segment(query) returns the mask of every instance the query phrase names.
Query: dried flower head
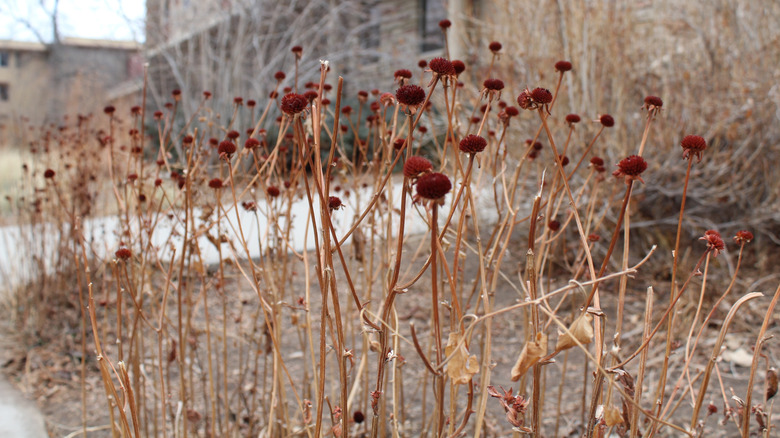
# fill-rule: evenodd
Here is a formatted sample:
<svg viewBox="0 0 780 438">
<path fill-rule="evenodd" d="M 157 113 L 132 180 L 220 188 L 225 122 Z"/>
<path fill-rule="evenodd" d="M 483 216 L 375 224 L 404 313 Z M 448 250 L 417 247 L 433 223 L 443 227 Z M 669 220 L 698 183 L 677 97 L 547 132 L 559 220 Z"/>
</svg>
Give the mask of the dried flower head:
<svg viewBox="0 0 780 438">
<path fill-rule="evenodd" d="M 257 102 L 255 100 L 251 99 L 249 99 L 248 101 L 247 99 L 246 106 L 252 108 L 254 108 L 255 107 Z"/>
<path fill-rule="evenodd" d="M 213 178 L 208 182 L 208 186 L 213 189 L 221 189 L 223 186 L 223 181 L 219 178 Z"/>
<path fill-rule="evenodd" d="M 406 69 L 400 69 L 395 71 L 394 75 L 394 79 L 400 83 L 402 84 L 407 80 L 412 78 L 412 73 L 410 70 Z"/>
<path fill-rule="evenodd" d="M 226 134 L 226 137 L 232 140 L 233 140 L 237 139 L 240 135 L 240 133 L 238 131 L 232 130 Z M 192 139 L 192 137 L 189 138 Z"/>
<path fill-rule="evenodd" d="M 551 103 L 553 98 L 552 93 L 548 89 L 542 88 L 536 88 L 531 91 L 531 97 L 535 103 L 540 105 L 547 104 Z"/>
<path fill-rule="evenodd" d="M 696 157 L 698 162 L 700 162 L 702 158 L 702 153 L 707 147 L 705 139 L 703 137 L 695 135 L 688 135 L 681 140 L 681 146 L 684 150 L 683 154 L 683 158 L 686 159 Z"/>
<path fill-rule="evenodd" d="M 280 190 L 277 186 L 271 185 L 266 188 L 266 193 L 269 197 L 274 198 L 278 197 L 280 194 Z"/>
<path fill-rule="evenodd" d="M 415 178 L 419 177 L 423 173 L 429 172 L 434 168 L 431 162 L 425 158 L 420 156 L 411 156 L 405 163 L 403 169 L 403 173 L 405 177 L 410 178 Z"/>
<path fill-rule="evenodd" d="M 707 245 L 707 250 L 712 252 L 713 256 L 716 257 L 722 252 L 725 251 L 725 244 L 721 237 L 720 233 L 714 230 L 708 230 L 703 234 L 705 235 L 698 240 L 704 240 Z"/>
<path fill-rule="evenodd" d="M 739 230 L 734 237 L 734 241 L 738 244 L 748 243 L 752 241 L 754 237 L 753 233 L 749 231 L 745 230 Z"/>
<path fill-rule="evenodd" d="M 518 115 L 519 115 L 519 111 L 517 107 L 513 106 L 507 106 L 504 110 L 509 117 L 514 117 Z"/>
<path fill-rule="evenodd" d="M 452 63 L 453 68 L 456 76 L 457 76 L 464 72 L 466 68 L 466 66 L 464 62 L 460 60 L 453 60 Z"/>
<path fill-rule="evenodd" d="M 344 207 L 344 206 L 340 198 L 335 196 L 330 196 L 328 199 L 328 207 L 331 211 L 340 209 Z"/>
<path fill-rule="evenodd" d="M 596 242 L 600 240 L 601 237 L 597 234 L 593 233 L 588 235 L 588 241 L 592 242 Z"/>
<path fill-rule="evenodd" d="M 237 96 L 238 97 L 234 97 L 233 103 L 239 106 L 243 104 L 243 97 Z"/>
<path fill-rule="evenodd" d="M 115 107 L 111 105 L 109 105 L 104 108 L 104 113 L 108 115 L 112 115 L 115 111 Z"/>
<path fill-rule="evenodd" d="M 396 138 L 398 139 L 394 140 L 393 147 L 396 150 L 402 150 L 406 143 L 406 140 L 403 138 Z"/>
<path fill-rule="evenodd" d="M 627 184 L 628 183 L 634 180 L 638 180 L 644 183 L 640 175 L 647 169 L 647 162 L 640 156 L 636 155 L 632 155 L 623 159 L 617 165 L 619 169 L 612 173 L 616 177 L 624 177 Z"/>
<path fill-rule="evenodd" d="M 550 220 L 547 225 L 550 230 L 554 232 L 559 230 L 561 225 L 559 221 L 555 220 Z"/>
<path fill-rule="evenodd" d="M 445 76 L 454 75 L 455 71 L 451 62 L 446 59 L 441 57 L 437 57 L 432 59 L 429 63 L 429 67 L 434 74 L 440 76 Z"/>
<path fill-rule="evenodd" d="M 489 48 L 494 54 L 499 52 L 502 48 L 503 47 L 501 43 L 497 41 L 492 41 L 488 46 Z"/>
<path fill-rule="evenodd" d="M 452 24 L 450 20 L 446 19 L 442 19 L 444 20 L 439 21 L 438 26 L 443 30 L 445 30 L 451 27 Z"/>
<path fill-rule="evenodd" d="M 355 410 L 353 414 L 353 420 L 355 424 L 361 424 L 365 419 L 365 417 L 361 410 Z"/>
<path fill-rule="evenodd" d="M 459 144 L 459 148 L 462 152 L 471 154 L 475 154 L 480 152 L 484 150 L 487 145 L 487 141 L 483 137 L 474 134 L 470 134 L 462 139 Z"/>
<path fill-rule="evenodd" d="M 599 122 L 605 127 L 613 127 L 615 122 L 613 117 L 612 116 L 608 114 L 604 114 L 599 117 Z"/>
<path fill-rule="evenodd" d="M 596 166 L 604 166 L 604 160 L 601 158 L 597 156 L 593 156 L 590 161 L 591 165 Z"/>
<path fill-rule="evenodd" d="M 303 111 L 308 106 L 309 100 L 305 96 L 295 93 L 289 93 L 284 96 L 281 101 L 281 110 L 285 113 L 291 116 L 298 114 Z"/>
<path fill-rule="evenodd" d="M 660 108 L 663 106 L 663 102 L 661 98 L 660 98 L 656 96 L 650 95 L 644 98 L 644 108 L 649 109 L 647 110 L 652 110 L 656 108 Z"/>
<path fill-rule="evenodd" d="M 56 175 L 55 171 L 49 168 L 44 171 L 44 178 L 48 179 L 52 179 Z"/>
<path fill-rule="evenodd" d="M 494 79 L 490 78 L 492 79 L 486 79 L 483 83 L 484 88 L 489 91 L 501 91 L 504 87 L 504 83 L 502 80 L 498 79 Z"/>
<path fill-rule="evenodd" d="M 131 250 L 126 247 L 122 246 L 115 252 L 115 256 L 119 259 L 124 260 L 126 260 L 133 256 Z"/>
<path fill-rule="evenodd" d="M 235 144 L 232 141 L 226 140 L 219 143 L 218 150 L 219 155 L 225 157 L 223 158 L 229 159 L 232 155 L 232 154 L 236 152 L 237 148 Z"/>
<path fill-rule="evenodd" d="M 580 122 L 581 120 L 580 116 L 577 114 L 568 114 L 565 118 L 566 122 L 571 126 L 572 125 Z"/>
<path fill-rule="evenodd" d="M 260 142 L 258 139 L 254 138 L 248 138 L 245 142 L 244 147 L 248 149 L 252 149 L 256 148 L 260 146 Z"/>
<path fill-rule="evenodd" d="M 451 190 L 452 186 L 450 179 L 442 173 L 433 172 L 431 173 L 427 173 L 419 177 L 416 184 L 416 188 L 417 196 L 429 200 L 438 200 L 442 198 Z"/>
<path fill-rule="evenodd" d="M 562 73 L 569 71 L 572 69 L 572 63 L 568 61 L 562 60 L 561 60 L 555 63 L 555 70 Z"/>
<path fill-rule="evenodd" d="M 418 61 L 418 67 L 422 68 L 426 68 L 428 63 L 426 62 L 428 61 L 423 59 Z"/>
<path fill-rule="evenodd" d="M 415 85 L 402 85 L 396 92 L 396 97 L 399 103 L 408 107 L 411 109 L 415 108 L 424 102 L 426 96 L 426 92 L 422 87 Z"/>
<path fill-rule="evenodd" d="M 291 47 L 291 52 L 295 54 L 297 58 L 300 58 L 302 54 L 302 47 L 298 45 Z"/>
</svg>

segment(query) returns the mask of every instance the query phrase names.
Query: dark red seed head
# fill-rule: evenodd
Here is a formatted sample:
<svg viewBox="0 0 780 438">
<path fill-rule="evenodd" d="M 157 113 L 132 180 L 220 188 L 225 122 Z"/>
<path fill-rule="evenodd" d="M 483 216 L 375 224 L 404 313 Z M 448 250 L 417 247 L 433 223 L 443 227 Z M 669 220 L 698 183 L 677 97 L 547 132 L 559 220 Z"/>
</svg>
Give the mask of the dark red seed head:
<svg viewBox="0 0 780 438">
<path fill-rule="evenodd" d="M 281 103 L 281 108 L 283 112 L 289 115 L 294 115 L 298 114 L 304 110 L 308 106 L 309 100 L 305 96 L 295 93 L 289 93 L 282 98 Z"/>
<path fill-rule="evenodd" d="M 517 107 L 513 106 L 507 106 L 504 111 L 505 111 L 508 116 L 513 117 L 519 115 L 519 111 Z"/>
<path fill-rule="evenodd" d="M 604 164 L 604 160 L 601 158 L 597 156 L 595 156 L 591 158 L 590 163 L 595 166 L 603 166 Z"/>
<path fill-rule="evenodd" d="M 302 47 L 298 45 L 291 47 L 291 52 L 295 54 L 296 56 L 300 57 L 302 53 Z"/>
<path fill-rule="evenodd" d="M 319 95 L 320 94 L 316 91 L 312 90 L 309 90 L 304 92 L 303 96 L 310 102 L 311 102 L 317 99 Z"/>
<path fill-rule="evenodd" d="M 517 98 L 517 102 L 521 109 L 529 109 L 531 108 L 533 104 L 533 100 L 529 92 L 527 90 L 522 92 L 521 93 Z"/>
<path fill-rule="evenodd" d="M 446 19 L 444 19 L 439 22 L 439 27 L 444 30 L 445 30 L 451 27 L 452 24 L 450 20 Z"/>
<path fill-rule="evenodd" d="M 416 107 L 424 102 L 426 95 L 425 90 L 419 86 L 415 85 L 403 85 L 396 92 L 396 97 L 399 103 L 412 107 Z"/>
<path fill-rule="evenodd" d="M 55 171 L 49 168 L 44 171 L 44 178 L 48 179 L 52 179 L 56 175 Z"/>
<path fill-rule="evenodd" d="M 202 94 L 205 100 L 211 98 L 212 94 L 210 91 L 203 91 Z"/>
<path fill-rule="evenodd" d="M 466 67 L 465 63 L 463 61 L 459 60 L 453 60 L 452 63 L 453 68 L 456 75 L 459 75 L 465 71 Z"/>
<path fill-rule="evenodd" d="M 638 180 L 643 182 L 641 175 L 647 168 L 647 162 L 640 156 L 636 155 L 632 155 L 626 158 L 625 158 L 618 163 L 618 169 L 612 174 L 617 177 L 625 177 L 627 183 L 632 180 Z"/>
<path fill-rule="evenodd" d="M 219 178 L 213 178 L 208 182 L 208 186 L 213 189 L 221 189 L 223 186 L 223 181 Z"/>
<path fill-rule="evenodd" d="M 359 424 L 360 424 L 365 420 L 365 416 L 364 415 L 360 410 L 356 410 L 353 414 L 353 419 L 354 423 Z"/>
<path fill-rule="evenodd" d="M 335 196 L 330 196 L 328 199 L 328 206 L 330 210 L 334 210 L 339 209 L 344 206 L 340 198 Z"/>
<path fill-rule="evenodd" d="M 433 172 L 434 173 L 428 173 L 419 177 L 416 184 L 417 195 L 420 197 L 431 200 L 436 200 L 441 198 L 447 194 L 451 190 L 452 186 L 450 179 L 445 174 Z"/>
<path fill-rule="evenodd" d="M 605 114 L 600 116 L 599 120 L 601 124 L 605 127 L 610 127 L 614 126 L 615 122 L 613 117 L 609 114 Z"/>
<path fill-rule="evenodd" d="M 689 150 L 692 152 L 700 152 L 706 150 L 706 142 L 704 138 L 700 136 L 694 135 L 688 135 L 682 139 L 681 143 L 681 147 L 685 150 Z"/>
<path fill-rule="evenodd" d="M 266 192 L 269 197 L 274 198 L 278 197 L 280 195 L 280 191 L 278 187 L 273 185 L 266 187 Z"/>
<path fill-rule="evenodd" d="M 125 260 L 129 259 L 132 255 L 132 254 L 131 250 L 126 247 L 120 247 L 115 253 L 115 255 L 118 259 Z"/>
<path fill-rule="evenodd" d="M 745 230 L 740 230 L 742 231 L 738 231 L 734 237 L 735 243 L 740 244 L 747 243 L 753 240 L 754 236 L 752 235 L 754 234 L 749 231 Z"/>
<path fill-rule="evenodd" d="M 107 105 L 109 106 L 104 107 L 104 113 L 108 115 L 112 115 L 115 111 L 115 107 L 111 105 Z"/>
<path fill-rule="evenodd" d="M 543 88 L 536 88 L 531 91 L 531 97 L 535 103 L 542 105 L 545 104 L 549 104 L 552 100 L 553 97 L 551 92 L 547 89 Z"/>
<path fill-rule="evenodd" d="M 462 152 L 466 153 L 475 154 L 480 152 L 484 150 L 487 145 L 487 141 L 483 137 L 474 134 L 470 134 L 462 139 L 459 144 L 459 148 Z"/>
<path fill-rule="evenodd" d="M 428 64 L 427 62 L 428 61 L 423 59 L 418 61 L 418 67 L 422 68 L 426 68 Z"/>
<path fill-rule="evenodd" d="M 566 72 L 571 70 L 572 68 L 572 63 L 568 61 L 563 60 L 559 60 L 561 61 L 556 62 L 555 67 L 556 71 L 561 72 Z"/>
<path fill-rule="evenodd" d="M 411 156 L 405 163 L 403 169 L 403 173 L 405 177 L 410 178 L 415 178 L 426 172 L 430 172 L 433 168 L 433 166 L 430 161 L 423 157 L 419 156 Z"/>
<path fill-rule="evenodd" d="M 237 147 L 232 141 L 226 140 L 219 143 L 218 149 L 218 153 L 225 156 L 229 159 L 235 151 L 236 153 Z"/>
<path fill-rule="evenodd" d="M 575 124 L 580 122 L 581 120 L 580 116 L 577 114 L 568 114 L 565 119 L 567 123 L 571 124 Z"/>
<path fill-rule="evenodd" d="M 494 42 L 489 43 L 489 48 L 491 51 L 491 52 L 495 53 L 499 52 L 502 48 L 503 47 L 501 43 L 497 41 L 492 41 Z"/>
<path fill-rule="evenodd" d="M 255 138 L 248 138 L 245 142 L 244 147 L 248 149 L 252 149 L 256 148 L 260 145 L 260 141 Z"/>
<path fill-rule="evenodd" d="M 547 223 L 549 229 L 554 232 L 559 230 L 561 225 L 559 221 L 555 220 L 552 220 Z"/>
<path fill-rule="evenodd" d="M 432 59 L 429 63 L 429 67 L 435 74 L 444 76 L 447 75 L 451 75 L 455 74 L 454 68 L 451 62 L 446 59 L 441 57 L 437 57 Z"/>
<path fill-rule="evenodd" d="M 484 88 L 490 91 L 500 91 L 504 88 L 504 84 L 502 80 L 498 79 L 486 79 L 483 83 Z"/>
<path fill-rule="evenodd" d="M 256 101 L 252 99 L 248 99 L 246 103 L 246 106 L 252 108 L 256 106 Z"/>
<path fill-rule="evenodd" d="M 404 146 L 406 142 L 407 141 L 403 138 L 398 138 L 394 141 L 393 146 L 395 150 L 401 150 Z"/>
<path fill-rule="evenodd" d="M 238 131 L 232 130 L 226 134 L 226 137 L 232 140 L 234 140 L 240 136 L 240 134 Z"/>
<path fill-rule="evenodd" d="M 238 105 L 242 105 L 243 103 L 243 97 L 237 97 L 239 96 L 233 98 L 235 99 L 233 100 L 234 104 Z"/>
<path fill-rule="evenodd" d="M 651 106 L 656 108 L 660 108 L 664 105 L 662 99 L 656 96 L 650 95 L 645 98 L 644 101 L 646 107 L 650 107 Z"/>
<path fill-rule="evenodd" d="M 395 80 L 402 79 L 408 79 L 412 78 L 412 73 L 410 70 L 406 69 L 400 69 L 395 71 L 394 76 Z"/>
<path fill-rule="evenodd" d="M 704 235 L 698 240 L 704 240 L 707 245 L 707 249 L 712 252 L 715 257 L 725 250 L 725 244 L 721 236 L 717 231 L 713 230 L 707 230 Z"/>
</svg>

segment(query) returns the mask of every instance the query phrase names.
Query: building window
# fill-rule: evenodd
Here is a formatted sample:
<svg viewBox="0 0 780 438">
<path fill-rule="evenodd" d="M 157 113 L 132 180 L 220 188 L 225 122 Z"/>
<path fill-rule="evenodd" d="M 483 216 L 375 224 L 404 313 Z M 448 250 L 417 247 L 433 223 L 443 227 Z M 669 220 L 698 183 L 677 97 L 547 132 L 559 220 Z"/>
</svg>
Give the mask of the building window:
<svg viewBox="0 0 780 438">
<path fill-rule="evenodd" d="M 439 27 L 439 22 L 447 17 L 446 7 L 443 0 L 421 0 L 420 28 L 421 46 L 421 52 L 427 52 L 444 48 L 444 36 L 442 31 Z"/>
<path fill-rule="evenodd" d="M 9 66 L 9 62 L 10 56 L 9 52 L 4 51 L 0 51 L 0 67 L 7 67 Z"/>
<path fill-rule="evenodd" d="M 0 101 L 4 102 L 9 100 L 9 88 L 8 84 L 2 83 L 0 83 Z"/>
</svg>

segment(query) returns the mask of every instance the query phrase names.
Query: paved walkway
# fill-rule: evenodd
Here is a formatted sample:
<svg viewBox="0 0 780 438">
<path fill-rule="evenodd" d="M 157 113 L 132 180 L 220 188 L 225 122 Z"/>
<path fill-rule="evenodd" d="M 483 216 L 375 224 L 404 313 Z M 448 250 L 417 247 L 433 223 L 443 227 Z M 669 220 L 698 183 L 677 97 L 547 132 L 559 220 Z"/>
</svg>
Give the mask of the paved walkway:
<svg viewBox="0 0 780 438">
<path fill-rule="evenodd" d="M 15 388 L 9 383 L 4 375 L 0 374 L 0 437 L 17 438 L 46 438 L 48 436 L 45 430 L 43 418 L 35 405 L 35 403 L 27 399 Z"/>
</svg>

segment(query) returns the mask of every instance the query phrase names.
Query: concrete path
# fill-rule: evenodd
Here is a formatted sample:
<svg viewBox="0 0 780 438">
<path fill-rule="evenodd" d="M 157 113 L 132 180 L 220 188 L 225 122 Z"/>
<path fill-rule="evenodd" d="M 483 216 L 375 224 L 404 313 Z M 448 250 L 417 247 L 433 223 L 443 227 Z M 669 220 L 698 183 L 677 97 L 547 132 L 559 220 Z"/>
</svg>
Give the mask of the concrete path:
<svg viewBox="0 0 780 438">
<path fill-rule="evenodd" d="M 0 374 L 0 437 L 17 438 L 46 438 L 48 436 L 45 430 L 43 417 L 33 402 L 27 399 L 15 388 L 9 383 L 4 375 Z"/>
</svg>

